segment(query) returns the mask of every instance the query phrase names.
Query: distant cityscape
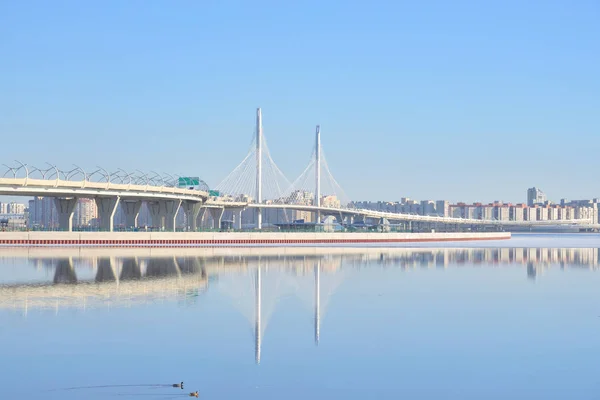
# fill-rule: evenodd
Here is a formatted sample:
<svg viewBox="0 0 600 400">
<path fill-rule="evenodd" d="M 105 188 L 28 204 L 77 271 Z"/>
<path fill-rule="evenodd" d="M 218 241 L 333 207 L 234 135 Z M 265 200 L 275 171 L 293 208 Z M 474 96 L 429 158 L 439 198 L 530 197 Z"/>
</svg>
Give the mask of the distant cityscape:
<svg viewBox="0 0 600 400">
<path fill-rule="evenodd" d="M 548 201 L 546 195 L 539 189 L 534 187 L 527 190 L 527 202 L 514 204 L 497 201 L 488 204 L 480 203 L 467 204 L 462 202 L 452 204 L 445 200 L 426 200 L 418 201 L 403 197 L 399 202 L 385 202 L 381 201 L 373 202 L 355 202 L 356 207 L 389 212 L 404 213 L 411 213 L 421 215 L 434 215 L 450 217 L 476 219 L 510 221 L 536 221 L 586 219 L 590 219 L 595 223 L 599 223 L 598 206 L 600 199 L 596 198 L 587 200 L 573 200 L 561 199 L 559 203 Z"/>
<path fill-rule="evenodd" d="M 357 201 L 352 204 L 357 208 L 396 213 L 488 220 L 511 221 L 544 221 L 582 219 L 589 219 L 595 223 L 600 223 L 598 210 L 600 199 L 570 200 L 562 199 L 557 203 L 548 200 L 544 192 L 537 187 L 527 188 L 526 203 L 507 203 L 500 201 L 467 204 L 462 202 L 453 204 L 446 200 L 416 200 L 402 197 L 399 201 Z M 35 197 L 26 204 L 15 202 L 0 202 L 0 229 L 42 229 L 49 230 L 58 228 L 58 216 L 53 197 Z M 95 199 L 79 198 L 73 217 L 73 226 L 80 230 L 95 229 L 99 226 L 98 211 Z M 266 224 L 285 224 L 294 221 L 305 223 L 315 223 L 315 213 L 307 211 L 272 209 L 264 209 L 263 220 Z M 252 210 L 225 211 L 223 218 L 224 224 L 232 224 L 241 217 L 243 228 L 251 228 L 256 224 L 256 213 Z M 152 227 L 152 221 L 147 205 L 143 202 L 138 219 L 138 227 Z M 293 193 L 294 203 L 310 205 L 314 202 L 314 193 L 301 191 Z M 334 196 L 322 196 L 321 205 L 339 208 L 341 202 Z M 115 216 L 115 226 L 125 229 L 125 215 L 119 207 Z M 185 228 L 188 224 L 182 211 L 176 217 L 177 228 Z M 245 196 L 239 201 L 251 201 L 250 196 Z M 204 219 L 212 218 L 207 212 Z"/>
</svg>

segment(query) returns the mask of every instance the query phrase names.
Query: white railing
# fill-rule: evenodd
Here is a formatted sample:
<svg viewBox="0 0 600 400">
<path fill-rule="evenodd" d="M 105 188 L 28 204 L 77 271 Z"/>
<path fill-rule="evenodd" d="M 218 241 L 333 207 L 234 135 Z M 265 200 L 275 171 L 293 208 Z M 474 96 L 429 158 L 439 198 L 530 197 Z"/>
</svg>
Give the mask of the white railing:
<svg viewBox="0 0 600 400">
<path fill-rule="evenodd" d="M 110 195 L 116 192 L 143 193 L 156 195 L 168 194 L 172 197 L 176 196 L 195 197 L 203 199 L 208 198 L 208 186 L 201 180 L 199 190 L 178 187 L 179 178 L 165 173 L 161 174 L 154 172 L 148 174 L 138 171 L 134 173 L 128 173 L 121 169 L 111 173 L 100 167 L 90 173 L 77 166 L 67 171 L 61 170 L 55 166 L 50 164 L 45 169 L 32 166 L 16 161 L 17 165 L 12 167 L 4 164 L 4 172 L 0 167 L 0 194 L 7 195 L 62 195 L 71 195 L 79 193 L 94 193 L 98 195 Z M 143 197 L 142 194 L 135 197 Z"/>
</svg>

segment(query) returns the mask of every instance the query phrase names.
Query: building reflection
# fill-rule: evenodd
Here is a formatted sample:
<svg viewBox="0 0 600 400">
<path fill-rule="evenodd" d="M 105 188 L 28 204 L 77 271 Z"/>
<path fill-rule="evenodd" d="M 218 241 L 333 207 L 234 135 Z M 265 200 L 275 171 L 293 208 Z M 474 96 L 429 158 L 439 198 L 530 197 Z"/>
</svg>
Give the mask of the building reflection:
<svg viewBox="0 0 600 400">
<path fill-rule="evenodd" d="M 269 249 L 264 249 L 266 254 L 245 254 L 244 249 L 230 250 L 225 255 L 185 256 L 169 255 L 129 257 L 125 256 L 54 256 L 50 250 L 45 257 L 31 257 L 27 260 L 36 268 L 48 271 L 52 278 L 52 282 L 43 282 L 32 285 L 25 284 L 0 285 L 3 306 L 8 298 L 15 299 L 22 293 L 39 296 L 40 300 L 47 297 L 53 302 L 63 299 L 62 295 L 71 290 L 82 295 L 107 286 L 107 298 L 111 298 L 109 288 L 119 287 L 119 295 L 128 287 L 122 285 L 128 282 L 136 284 L 152 284 L 158 289 L 161 283 L 175 289 L 190 282 L 199 283 L 206 288 L 208 284 L 208 277 L 243 271 L 255 271 L 255 292 L 259 303 L 261 291 L 261 271 L 279 270 L 291 278 L 313 275 L 315 290 L 314 304 L 318 305 L 320 301 L 318 290 L 321 279 L 321 270 L 334 275 L 342 269 L 355 268 L 373 264 L 404 269 L 421 268 L 443 268 L 469 266 L 524 266 L 528 277 L 534 278 L 550 267 L 598 269 L 600 262 L 600 248 L 482 248 L 470 249 L 434 248 L 360 249 L 354 253 L 348 249 L 334 255 L 331 249 L 324 248 L 317 252 L 313 249 L 304 249 L 312 254 L 302 254 L 303 248 L 298 248 L 296 253 L 287 255 L 269 254 Z M 78 271 L 89 277 L 83 278 L 78 277 Z M 315 330 L 315 341 L 318 342 L 318 330 Z M 0 257 L 0 262 L 8 257 Z M 38 292 L 30 293 L 34 288 Z"/>
<path fill-rule="evenodd" d="M 321 323 L 332 295 L 341 283 L 345 272 L 368 266 L 378 265 L 384 268 L 414 269 L 419 268 L 500 267 L 522 267 L 528 279 L 536 279 L 548 268 L 578 268 L 597 269 L 600 263 L 599 248 L 487 248 L 465 249 L 437 248 L 337 249 L 297 248 L 283 252 L 279 249 L 211 249 L 210 254 L 180 255 L 177 248 L 155 255 L 143 254 L 132 256 L 126 254 L 102 255 L 68 254 L 50 251 L 27 259 L 38 270 L 46 270 L 50 279 L 34 283 L 0 284 L 0 308 L 19 311 L 26 315 L 32 309 L 52 310 L 56 312 L 67 307 L 76 309 L 126 307 L 159 301 L 176 300 L 188 304 L 213 286 L 230 297 L 235 296 L 243 314 L 253 326 L 255 363 L 260 364 L 263 337 L 272 312 L 280 298 L 291 293 L 300 297 L 313 309 L 314 339 L 315 345 L 319 344 L 321 333 Z M 11 257 L 5 255 L 0 261 Z"/>
</svg>

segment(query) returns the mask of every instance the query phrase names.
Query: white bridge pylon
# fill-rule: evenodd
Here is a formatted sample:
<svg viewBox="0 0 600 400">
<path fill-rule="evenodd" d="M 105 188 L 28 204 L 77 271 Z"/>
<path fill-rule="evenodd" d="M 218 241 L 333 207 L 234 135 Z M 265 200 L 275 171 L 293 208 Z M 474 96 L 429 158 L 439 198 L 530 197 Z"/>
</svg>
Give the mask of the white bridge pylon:
<svg viewBox="0 0 600 400">
<path fill-rule="evenodd" d="M 240 163 L 215 188 L 223 195 L 227 195 L 241 201 L 261 202 L 264 200 L 272 200 L 282 197 L 291 184 L 272 159 L 266 140 L 263 134 L 261 109 L 257 109 L 257 117 L 256 128 L 247 154 Z"/>
<path fill-rule="evenodd" d="M 294 182 L 290 182 L 276 164 L 271 156 L 263 131 L 262 118 L 262 111 L 258 107 L 257 112 L 255 133 L 247 154 L 241 162 L 216 188 L 221 194 L 231 198 L 235 201 L 262 204 L 297 204 L 311 206 L 337 206 L 347 207 L 352 203 L 331 173 L 321 146 L 320 126 L 316 126 L 315 141 L 315 146 L 307 166 Z M 334 204 L 328 203 L 321 204 L 321 199 L 333 195 L 338 201 Z M 257 217 L 257 227 L 261 229 L 261 209 L 256 207 Z M 318 210 L 315 215 L 321 215 Z"/>
</svg>

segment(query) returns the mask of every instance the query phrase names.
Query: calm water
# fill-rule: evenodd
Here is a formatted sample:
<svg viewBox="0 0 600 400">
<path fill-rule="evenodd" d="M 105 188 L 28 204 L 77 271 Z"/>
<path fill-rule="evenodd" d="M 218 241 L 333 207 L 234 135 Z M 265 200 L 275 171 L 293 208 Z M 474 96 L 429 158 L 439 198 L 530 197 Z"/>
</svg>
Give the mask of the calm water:
<svg viewBox="0 0 600 400">
<path fill-rule="evenodd" d="M 597 372 L 600 355 L 600 235 L 523 235 L 509 241 L 456 245 L 440 248 L 434 246 L 356 249 L 302 248 L 103 250 L 0 249 L 0 399 L 29 399 L 33 396 L 48 399 L 152 399 L 183 398 L 190 391 L 200 390 L 200 398 L 209 399 L 599 399 L 600 383 Z M 184 380 L 186 391 L 167 387 L 129 386 L 62 390 L 70 387 L 116 385 L 169 384 Z"/>
</svg>

